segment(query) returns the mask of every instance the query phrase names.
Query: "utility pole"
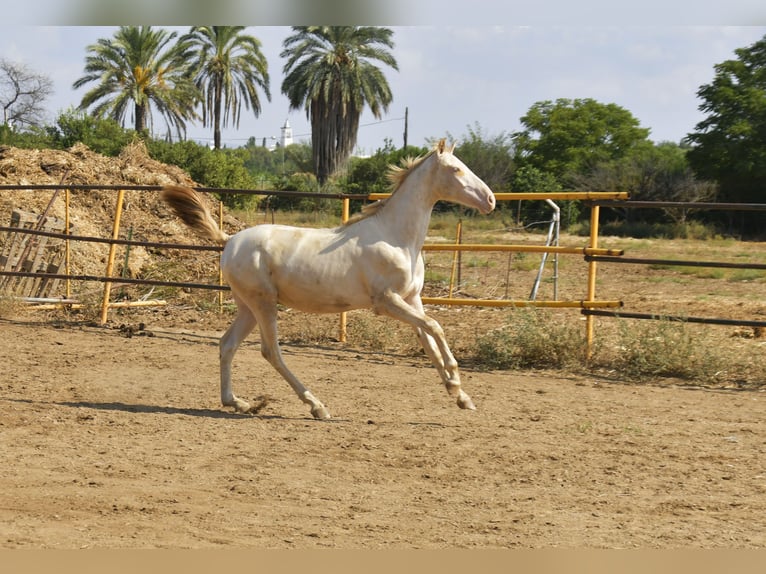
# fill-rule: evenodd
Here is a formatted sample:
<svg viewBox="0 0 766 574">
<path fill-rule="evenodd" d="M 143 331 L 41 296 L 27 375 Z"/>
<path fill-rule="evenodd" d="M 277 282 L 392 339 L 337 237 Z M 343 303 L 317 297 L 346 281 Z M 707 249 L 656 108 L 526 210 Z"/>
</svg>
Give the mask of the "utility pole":
<svg viewBox="0 0 766 574">
<path fill-rule="evenodd" d="M 404 120 L 405 122 L 404 126 L 403 143 L 403 147 L 406 148 L 408 144 L 408 107 L 406 107 L 405 110 L 405 116 Z"/>
</svg>

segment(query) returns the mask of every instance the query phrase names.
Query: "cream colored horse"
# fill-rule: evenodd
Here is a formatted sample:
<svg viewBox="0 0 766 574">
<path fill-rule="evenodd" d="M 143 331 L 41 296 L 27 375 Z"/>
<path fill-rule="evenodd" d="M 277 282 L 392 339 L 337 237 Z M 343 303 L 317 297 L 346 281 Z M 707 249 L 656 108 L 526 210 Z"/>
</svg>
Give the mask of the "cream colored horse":
<svg viewBox="0 0 766 574">
<path fill-rule="evenodd" d="M 205 206 L 192 189 L 175 186 L 164 187 L 161 196 L 184 222 L 203 236 L 225 245 L 221 260 L 223 275 L 230 287 L 238 308 L 238 315 L 220 340 L 220 374 L 222 403 L 240 412 L 249 412 L 250 404 L 234 395 L 231 382 L 232 359 L 241 342 L 258 324 L 261 337 L 261 353 L 289 384 L 318 420 L 331 418 L 328 410 L 285 365 L 278 343 L 277 326 L 277 303 L 309 313 L 333 313 L 370 307 L 376 314 L 387 315 L 411 325 L 424 349 L 442 378 L 448 392 L 462 409 L 475 409 L 472 399 L 462 390 L 458 366 L 438 322 L 424 313 L 420 295 L 424 282 L 424 267 L 421 255 L 433 205 L 440 200 L 462 204 L 487 214 L 495 208 L 495 198 L 489 187 L 457 158 L 442 140 L 430 153 L 389 172 L 395 190 L 388 199 L 371 204 L 346 224 L 333 229 L 315 229 L 265 224 L 246 229 L 232 236 L 221 232 Z"/>
</svg>

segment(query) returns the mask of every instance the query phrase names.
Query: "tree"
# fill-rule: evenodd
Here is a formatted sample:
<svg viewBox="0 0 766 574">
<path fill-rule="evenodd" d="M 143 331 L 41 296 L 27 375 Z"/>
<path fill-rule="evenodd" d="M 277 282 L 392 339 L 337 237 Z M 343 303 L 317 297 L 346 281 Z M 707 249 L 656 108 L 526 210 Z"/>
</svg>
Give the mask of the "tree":
<svg viewBox="0 0 766 574">
<path fill-rule="evenodd" d="M 727 60 L 714 66 L 715 74 L 713 81 L 700 87 L 697 94 L 702 101 L 698 108 L 708 116 L 695 126 L 695 131 L 687 136 L 687 140 L 692 146 L 688 153 L 689 162 L 699 176 L 719 182 L 722 200 L 736 202 L 763 202 L 766 195 L 766 36 L 749 47 L 735 50 L 736 59 Z"/>
<path fill-rule="evenodd" d="M 509 190 L 513 167 L 513 157 L 511 136 L 504 131 L 492 137 L 484 133 L 480 125 L 474 123 L 474 127 L 468 126 L 468 133 L 457 139 L 457 146 L 455 152 L 464 163 L 471 166 L 471 170 L 484 180 L 495 192 L 501 192 Z"/>
<path fill-rule="evenodd" d="M 0 58 L 0 107 L 2 107 L 2 125 L 16 129 L 32 127 L 40 127 L 43 122 L 43 104 L 53 91 L 53 83 L 47 76 L 35 73 L 23 64 L 12 62 L 4 58 Z"/>
<path fill-rule="evenodd" d="M 254 37 L 243 33 L 245 26 L 197 26 L 192 28 L 190 33 L 181 38 L 181 42 L 187 42 L 194 52 L 196 58 L 190 65 L 193 71 L 195 85 L 202 94 L 202 120 L 205 127 L 212 126 L 214 133 L 214 149 L 221 149 L 221 127 L 227 127 L 230 117 L 234 127 L 239 127 L 241 108 L 251 109 L 256 117 L 260 116 L 261 104 L 257 88 L 262 90 L 270 102 L 268 65 L 265 57 L 261 51 L 261 43 Z"/>
<path fill-rule="evenodd" d="M 388 139 L 383 149 L 378 149 L 372 156 L 364 158 L 355 158 L 350 162 L 344 187 L 344 193 L 355 194 L 386 193 L 391 192 L 391 182 L 388 175 L 391 166 L 401 165 L 402 160 L 407 157 L 417 157 L 429 153 L 427 148 L 409 146 L 405 148 L 395 149 Z M 362 202 L 353 206 L 358 209 Z"/>
<path fill-rule="evenodd" d="M 197 118 L 195 108 L 200 94 L 187 74 L 186 62 L 192 57 L 189 48 L 183 43 L 173 43 L 176 33 L 160 29 L 156 30 L 149 26 L 121 26 L 112 39 L 102 39 L 87 48 L 85 75 L 74 82 L 73 88 L 77 89 L 89 83 L 99 83 L 83 96 L 79 109 L 86 110 L 92 106 L 92 114 L 96 117 L 110 117 L 122 125 L 131 103 L 133 104 L 133 119 L 135 131 L 142 134 L 153 125 L 151 111 L 153 106 L 165 118 L 169 132 L 172 127 L 180 139 L 185 133 L 186 121 Z"/>
<path fill-rule="evenodd" d="M 135 138 L 135 132 L 123 128 L 114 120 L 110 118 L 95 118 L 82 111 L 71 108 L 59 115 L 54 126 L 48 126 L 47 128 L 54 146 L 61 149 L 66 149 L 79 142 L 89 147 L 92 151 L 109 156 L 116 156 Z"/>
<path fill-rule="evenodd" d="M 388 28 L 360 26 L 295 26 L 293 34 L 284 40 L 281 57 L 288 58 L 283 68 L 285 75 L 281 90 L 290 100 L 290 109 L 304 108 L 312 126 L 312 147 L 315 173 L 321 186 L 348 159 L 356 143 L 359 121 L 364 105 L 368 105 L 375 118 L 381 118 L 393 99 L 390 88 L 382 72 L 373 62 L 379 62 L 398 70 L 397 62 L 387 48 L 393 48 L 392 31 Z"/>
<path fill-rule="evenodd" d="M 615 104 L 603 104 L 591 99 L 559 99 L 555 102 L 545 101 L 535 103 L 521 120 L 525 130 L 515 133 L 512 138 L 515 144 L 516 158 L 519 166 L 533 166 L 545 172 L 549 172 L 566 185 L 571 175 L 585 173 L 600 162 L 616 159 L 624 156 L 636 145 L 647 140 L 650 129 L 640 127 L 638 120 L 628 111 Z"/>
<path fill-rule="evenodd" d="M 630 153 L 619 159 L 599 163 L 589 173 L 577 175 L 573 181 L 575 188 L 585 191 L 617 191 L 628 192 L 632 200 L 649 201 L 699 202 L 714 200 L 717 190 L 714 183 L 697 179 L 688 163 L 685 148 L 672 142 L 662 142 L 656 145 L 649 142 L 635 146 Z M 662 209 L 668 218 L 679 224 L 684 224 L 691 211 L 686 208 L 673 208 Z M 628 221 L 636 217 L 638 210 L 629 209 L 616 209 Z M 648 210 L 647 218 L 656 211 Z"/>
<path fill-rule="evenodd" d="M 521 167 L 514 172 L 512 182 L 512 191 L 518 193 L 557 192 L 562 190 L 560 183 L 552 173 L 543 171 L 531 165 Z M 523 201 L 519 200 L 517 208 L 515 226 L 538 224 L 549 221 L 552 216 L 551 206 L 542 200 Z M 558 202 L 562 216 L 561 221 L 565 227 L 575 222 L 579 214 L 579 202 L 575 201 Z"/>
</svg>

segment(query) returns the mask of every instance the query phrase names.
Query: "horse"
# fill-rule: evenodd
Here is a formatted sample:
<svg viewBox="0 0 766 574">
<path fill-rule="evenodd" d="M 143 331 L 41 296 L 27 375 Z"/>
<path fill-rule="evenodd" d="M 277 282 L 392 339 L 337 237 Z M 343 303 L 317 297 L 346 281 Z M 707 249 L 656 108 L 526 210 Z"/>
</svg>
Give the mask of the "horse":
<svg viewBox="0 0 766 574">
<path fill-rule="evenodd" d="M 460 204 L 488 215 L 495 207 L 495 197 L 490 187 L 453 154 L 455 145 L 447 146 L 442 138 L 427 154 L 414 158 L 406 158 L 400 166 L 389 166 L 388 175 L 393 192 L 385 199 L 367 205 L 344 224 L 334 228 L 304 228 L 275 224 L 263 224 L 248 228 L 231 236 L 220 230 L 205 204 L 193 189 L 181 186 L 164 186 L 160 195 L 173 212 L 197 234 L 224 246 L 221 258 L 222 273 L 231 290 L 237 309 L 236 317 L 219 341 L 221 402 L 241 413 L 252 412 L 250 404 L 233 394 L 231 377 L 233 357 L 241 343 L 258 324 L 261 337 L 260 346 L 262 355 L 289 384 L 316 419 L 330 419 L 330 412 L 285 365 L 278 342 L 277 320 L 278 304 L 309 313 L 334 313 L 370 308 L 375 314 L 392 317 L 412 326 L 421 345 L 442 379 L 448 393 L 462 409 L 476 409 L 472 399 L 462 388 L 458 366 L 439 323 L 425 313 L 420 294 L 424 285 L 424 265 L 421 252 L 426 236 L 433 207 L 439 200 Z"/>
</svg>

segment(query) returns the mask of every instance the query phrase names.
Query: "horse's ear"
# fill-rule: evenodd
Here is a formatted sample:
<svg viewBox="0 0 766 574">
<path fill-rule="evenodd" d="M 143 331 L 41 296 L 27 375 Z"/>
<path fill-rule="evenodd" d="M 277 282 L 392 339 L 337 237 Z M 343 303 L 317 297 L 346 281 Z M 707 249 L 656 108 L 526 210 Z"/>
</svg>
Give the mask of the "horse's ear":
<svg viewBox="0 0 766 574">
<path fill-rule="evenodd" d="M 439 154 L 445 153 L 444 152 L 446 143 L 446 139 L 442 137 L 437 144 L 436 149 Z"/>
<path fill-rule="evenodd" d="M 449 151 L 450 153 L 454 153 L 455 147 L 456 149 L 457 142 L 455 141 L 454 140 Z"/>
</svg>

